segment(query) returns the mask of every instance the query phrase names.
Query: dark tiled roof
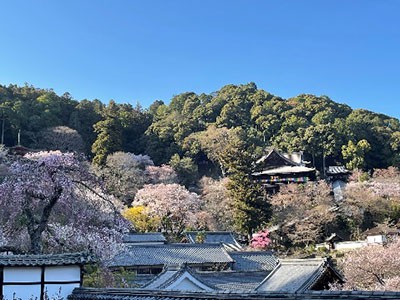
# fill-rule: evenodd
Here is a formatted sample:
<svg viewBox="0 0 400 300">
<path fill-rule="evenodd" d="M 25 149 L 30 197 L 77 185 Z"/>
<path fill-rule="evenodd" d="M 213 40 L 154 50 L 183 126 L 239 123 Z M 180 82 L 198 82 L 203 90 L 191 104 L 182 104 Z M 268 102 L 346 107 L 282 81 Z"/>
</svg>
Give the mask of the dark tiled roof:
<svg viewBox="0 0 400 300">
<path fill-rule="evenodd" d="M 335 175 L 344 174 L 348 174 L 351 172 L 348 170 L 343 166 L 329 166 L 327 172 L 326 170 L 327 175 Z"/>
<path fill-rule="evenodd" d="M 225 271 L 195 271 L 185 265 L 179 268 L 167 268 L 155 278 L 142 287 L 144 289 L 149 289 L 158 290 L 169 289 L 172 283 L 179 281 L 184 276 L 187 271 L 196 281 L 210 290 L 233 291 L 253 291 L 262 282 L 269 273 L 264 271 L 258 272 L 247 272 Z"/>
<path fill-rule="evenodd" d="M 132 233 L 128 234 L 123 237 L 123 241 L 126 243 L 146 243 L 157 242 L 161 242 L 165 243 L 166 239 L 162 233 L 154 232 L 156 233 Z"/>
<path fill-rule="evenodd" d="M 88 254 L 84 253 L 69 253 L 67 254 L 52 254 L 30 255 L 0 255 L 0 266 L 48 266 L 69 265 L 73 265 L 77 264 L 80 265 L 91 263 L 96 261 L 94 257 Z"/>
<path fill-rule="evenodd" d="M 155 277 L 149 282 L 142 287 L 142 288 L 147 289 L 162 289 L 173 280 L 177 278 L 182 272 L 181 270 L 175 270 L 165 269 L 165 270 Z"/>
<path fill-rule="evenodd" d="M 315 172 L 315 168 L 310 168 L 303 166 L 284 166 L 275 168 L 271 169 L 265 170 L 258 172 L 252 173 L 253 176 L 268 175 L 281 175 L 279 174 L 285 175 L 289 174 L 302 173 Z"/>
<path fill-rule="evenodd" d="M 201 281 L 212 287 L 213 287 L 217 290 L 226 291 L 253 291 L 265 278 L 269 273 L 268 271 L 236 272 L 238 271 L 223 271 L 219 272 L 196 272 L 195 274 L 197 278 L 201 279 Z"/>
<path fill-rule="evenodd" d="M 264 280 L 257 289 L 257 291 L 270 291 L 274 292 L 278 291 L 283 292 L 300 292 L 308 289 L 321 277 L 328 267 L 328 263 L 326 259 L 287 259 L 280 261 L 278 266 Z"/>
<path fill-rule="evenodd" d="M 171 284 L 181 279 L 184 275 L 188 275 L 192 277 L 203 289 L 210 291 L 214 290 L 212 287 L 200 279 L 194 271 L 188 266 L 185 265 L 178 268 L 174 267 L 167 268 L 161 273 L 151 281 L 142 288 L 147 289 L 169 289 Z"/>
<path fill-rule="evenodd" d="M 277 292 L 251 292 L 247 293 L 239 292 L 190 292 L 168 291 L 139 290 L 137 289 L 106 289 L 84 288 L 76 288 L 68 298 L 70 300 L 157 300 L 240 300 L 244 299 L 259 300 L 276 300 L 280 299 L 291 300 L 333 300 L 338 299 L 359 300 L 400 299 L 400 292 L 387 292 L 365 291 L 308 291 L 299 293 Z"/>
<path fill-rule="evenodd" d="M 256 164 L 259 164 L 267 162 L 268 164 L 272 164 L 272 167 L 283 166 L 283 165 L 290 166 L 299 166 L 300 164 L 286 157 L 278 151 L 275 149 L 271 149 L 268 154 L 265 155 L 256 161 Z"/>
<path fill-rule="evenodd" d="M 124 267 L 133 266 L 149 266 L 172 265 L 193 264 L 233 263 L 233 259 L 229 256 L 227 252 L 221 244 L 161 244 L 159 245 L 135 245 L 127 246 L 127 249 L 122 253 L 116 256 L 110 264 L 111 267 L 124 266 Z"/>
<path fill-rule="evenodd" d="M 266 251 L 256 251 L 254 252 L 230 252 L 230 256 L 232 257 L 235 262 L 233 265 L 233 270 L 244 271 L 271 271 L 275 268 L 278 263 L 278 259 L 274 256 L 272 252 Z"/>
<path fill-rule="evenodd" d="M 225 232 L 221 231 L 217 232 L 206 231 L 205 233 L 204 231 L 205 237 L 203 243 L 223 243 L 228 245 L 232 245 L 233 247 L 237 249 L 242 249 L 241 245 L 237 242 L 232 233 L 233 232 Z M 196 243 L 196 238 L 198 233 L 202 233 L 204 232 L 192 231 L 187 231 L 186 235 L 190 243 Z"/>
</svg>

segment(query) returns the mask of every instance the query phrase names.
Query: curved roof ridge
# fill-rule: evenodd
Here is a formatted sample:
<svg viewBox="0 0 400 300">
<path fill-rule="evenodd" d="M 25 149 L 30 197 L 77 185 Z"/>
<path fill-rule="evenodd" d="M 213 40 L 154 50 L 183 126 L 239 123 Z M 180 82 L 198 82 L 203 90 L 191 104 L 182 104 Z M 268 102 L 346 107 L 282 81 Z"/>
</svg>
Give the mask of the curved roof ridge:
<svg viewBox="0 0 400 300">
<path fill-rule="evenodd" d="M 267 154 L 263 156 L 255 162 L 258 164 L 266 160 L 270 155 L 271 157 L 272 153 L 276 153 L 279 157 L 288 163 L 291 164 L 298 166 L 302 166 L 301 165 L 300 163 L 297 163 L 290 159 L 286 157 L 282 154 L 276 148 L 272 148 Z"/>
</svg>

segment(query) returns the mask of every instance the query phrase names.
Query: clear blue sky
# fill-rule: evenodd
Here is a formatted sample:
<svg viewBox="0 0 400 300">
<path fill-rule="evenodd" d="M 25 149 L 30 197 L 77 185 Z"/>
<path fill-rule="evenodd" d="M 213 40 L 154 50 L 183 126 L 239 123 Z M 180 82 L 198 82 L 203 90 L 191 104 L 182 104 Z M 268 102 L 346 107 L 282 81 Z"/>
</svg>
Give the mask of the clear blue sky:
<svg viewBox="0 0 400 300">
<path fill-rule="evenodd" d="M 68 0 L 64 1 L 46 0 L 0 0 L 0 84 L 22 84 L 26 82 L 40 88 L 52 88 L 59 94 L 69 92 L 76 99 L 99 99 L 104 102 L 114 99 L 118 102 L 139 102 L 146 107 L 158 98 L 168 102 L 173 95 L 188 91 L 211 93 L 228 84 L 255 82 L 258 87 L 285 98 L 304 93 L 327 95 L 337 102 L 345 103 L 354 108 L 365 108 L 400 118 L 400 0 L 386 0 L 285 1 L 251 0 L 141 0 Z"/>
</svg>

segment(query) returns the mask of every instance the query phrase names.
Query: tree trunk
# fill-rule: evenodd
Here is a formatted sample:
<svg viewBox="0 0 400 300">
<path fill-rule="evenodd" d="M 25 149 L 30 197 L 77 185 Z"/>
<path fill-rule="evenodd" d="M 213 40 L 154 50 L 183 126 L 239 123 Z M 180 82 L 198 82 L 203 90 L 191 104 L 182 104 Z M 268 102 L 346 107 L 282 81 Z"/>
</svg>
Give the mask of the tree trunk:
<svg viewBox="0 0 400 300">
<path fill-rule="evenodd" d="M 28 232 L 30 239 L 30 252 L 34 254 L 40 254 L 42 250 L 42 235 L 47 226 L 49 218 L 51 214 L 53 208 L 58 201 L 62 193 L 63 187 L 57 186 L 54 191 L 48 202 L 45 206 L 43 210 L 42 215 L 38 218 L 36 218 L 28 206 L 23 209 L 28 220 L 27 225 Z M 28 198 L 32 197 L 41 199 L 42 200 L 46 200 L 39 195 L 35 195 L 32 193 L 28 193 Z"/>
</svg>

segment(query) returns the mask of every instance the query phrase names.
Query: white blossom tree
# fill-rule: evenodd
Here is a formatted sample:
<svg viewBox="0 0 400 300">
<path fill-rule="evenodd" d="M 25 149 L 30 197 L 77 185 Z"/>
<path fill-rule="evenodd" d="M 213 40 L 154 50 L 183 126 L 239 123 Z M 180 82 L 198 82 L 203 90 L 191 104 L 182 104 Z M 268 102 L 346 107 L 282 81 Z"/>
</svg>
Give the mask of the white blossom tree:
<svg viewBox="0 0 400 300">
<path fill-rule="evenodd" d="M 197 215 L 200 211 L 201 203 L 200 197 L 195 193 L 191 193 L 183 186 L 176 184 L 156 184 L 154 185 L 145 185 L 142 189 L 138 191 L 135 198 L 134 205 L 145 205 L 151 215 L 160 219 L 161 226 L 161 230 L 168 234 L 173 238 L 178 238 L 187 227 L 196 225 L 197 219 Z"/>
<path fill-rule="evenodd" d="M 132 153 L 119 151 L 112 154 L 108 155 L 104 166 L 100 166 L 96 167 L 96 173 L 104 180 L 107 191 L 128 205 L 130 205 L 134 198 L 137 191 L 142 188 L 146 181 L 146 176 L 145 169 L 149 166 L 153 166 L 153 162 L 148 155 L 136 155 Z"/>
<path fill-rule="evenodd" d="M 400 258 L 399 256 L 400 240 L 397 240 L 385 246 L 377 245 L 370 246 L 347 253 L 344 258 L 341 264 L 345 279 L 345 283 L 341 288 L 345 290 L 385 290 L 400 291 L 400 276 L 399 272 L 400 268 Z"/>
<path fill-rule="evenodd" d="M 162 183 L 167 184 L 177 183 L 178 179 L 177 173 L 175 171 L 171 166 L 167 165 L 155 166 L 151 165 L 147 166 L 145 171 L 146 177 L 146 182 L 149 184 L 158 184 Z"/>
<path fill-rule="evenodd" d="M 94 176 L 88 172 L 88 167 L 72 153 L 62 153 L 58 151 L 47 152 L 31 153 L 13 162 L 9 167 L 9 173 L 0 185 L 0 204 L 2 208 L 0 212 L 0 223 L 4 239 L 8 241 L 7 246 L 13 245 L 17 250 L 33 253 L 84 250 L 90 246 L 94 252 L 100 256 L 114 246 L 121 235 L 129 226 L 119 214 L 109 197 L 101 192 Z M 105 256 L 109 256 L 108 252 Z"/>
<path fill-rule="evenodd" d="M 35 147 L 39 149 L 54 150 L 59 150 L 65 152 L 72 152 L 83 153 L 85 148 L 84 142 L 80 134 L 76 130 L 66 126 L 57 126 L 46 128 L 38 133 L 37 141 Z"/>
<path fill-rule="evenodd" d="M 216 180 L 209 177 L 204 177 L 200 180 L 201 192 L 201 196 L 204 201 L 203 210 L 207 212 L 213 218 L 213 222 L 209 226 L 215 224 L 215 228 L 209 228 L 211 229 L 227 231 L 232 231 L 234 228 L 234 218 L 233 199 L 229 195 L 227 187 L 229 180 L 228 178 L 223 178 L 219 180 Z"/>
</svg>

